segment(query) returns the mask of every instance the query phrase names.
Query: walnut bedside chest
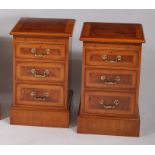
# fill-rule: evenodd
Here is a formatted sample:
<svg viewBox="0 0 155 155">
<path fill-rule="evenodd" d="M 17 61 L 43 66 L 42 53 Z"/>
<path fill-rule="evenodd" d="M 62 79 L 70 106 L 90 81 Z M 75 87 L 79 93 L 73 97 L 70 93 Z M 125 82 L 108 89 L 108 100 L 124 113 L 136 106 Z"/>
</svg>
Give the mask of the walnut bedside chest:
<svg viewBox="0 0 155 155">
<path fill-rule="evenodd" d="M 82 33 L 80 39 L 83 43 L 82 77 L 81 99 L 81 103 L 79 113 L 77 127 L 77 132 L 82 133 L 106 134 L 110 135 L 131 136 L 139 136 L 140 125 L 140 121 L 138 103 L 139 86 L 140 78 L 141 50 L 144 40 L 143 29 L 141 24 L 97 23 L 89 22 L 85 22 L 83 28 Z"/>
<path fill-rule="evenodd" d="M 72 95 L 72 91 L 69 91 L 69 51 L 71 48 L 71 40 L 69 39 L 72 35 L 75 20 L 69 19 L 59 19 L 37 18 L 21 18 L 13 29 L 10 34 L 13 35 L 13 99 L 13 103 L 11 107 L 10 124 L 31 125 L 41 126 L 62 127 L 69 127 L 69 107 L 70 99 Z"/>
</svg>

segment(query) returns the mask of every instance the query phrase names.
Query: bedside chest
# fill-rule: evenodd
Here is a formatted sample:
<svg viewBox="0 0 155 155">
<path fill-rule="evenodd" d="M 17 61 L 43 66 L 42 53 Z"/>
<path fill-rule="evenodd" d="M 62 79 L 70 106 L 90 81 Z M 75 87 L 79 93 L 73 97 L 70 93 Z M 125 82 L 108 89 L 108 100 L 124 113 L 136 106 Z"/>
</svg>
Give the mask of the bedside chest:
<svg viewBox="0 0 155 155">
<path fill-rule="evenodd" d="M 82 75 L 81 101 L 78 119 L 77 128 L 77 132 L 82 133 L 105 134 L 111 135 L 132 136 L 139 136 L 140 122 L 138 103 L 139 86 L 140 76 L 141 50 L 142 44 L 144 41 L 144 37 L 142 27 L 142 25 L 138 24 L 97 23 L 90 22 L 83 23 L 84 24 L 80 39 L 83 43 Z"/>
<path fill-rule="evenodd" d="M 69 39 L 72 35 L 75 20 L 69 19 L 59 19 L 37 18 L 21 18 L 13 29 L 10 34 L 13 35 L 13 103 L 11 107 L 10 124 L 33 125 L 41 126 L 62 127 L 69 127 L 69 105 L 73 91 L 69 91 L 69 52 L 71 48 L 71 40 Z"/>
</svg>

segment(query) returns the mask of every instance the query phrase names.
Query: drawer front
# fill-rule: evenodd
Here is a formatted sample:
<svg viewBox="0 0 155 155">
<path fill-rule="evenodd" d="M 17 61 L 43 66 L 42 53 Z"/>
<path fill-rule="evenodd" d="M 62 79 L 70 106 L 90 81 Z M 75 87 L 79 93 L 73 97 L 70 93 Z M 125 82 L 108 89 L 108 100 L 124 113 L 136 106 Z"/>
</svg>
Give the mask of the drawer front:
<svg viewBox="0 0 155 155">
<path fill-rule="evenodd" d="M 62 61 L 65 60 L 65 47 L 64 45 L 44 44 L 38 43 L 40 44 L 34 43 L 16 43 L 15 50 L 16 48 L 16 58 L 32 59 L 36 60 L 34 59 L 49 60 L 58 60 Z"/>
<path fill-rule="evenodd" d="M 109 115 L 132 115 L 134 114 L 135 100 L 136 100 L 135 95 L 134 93 L 127 93 L 113 92 L 95 91 L 86 91 L 85 94 L 84 102 L 85 106 L 85 112 L 94 114 Z"/>
<path fill-rule="evenodd" d="M 85 76 L 86 77 L 85 84 L 86 87 L 103 88 L 109 88 L 116 89 L 114 88 L 123 89 L 135 89 L 136 87 L 136 71 L 120 70 L 96 69 L 86 69 Z"/>
<path fill-rule="evenodd" d="M 46 63 L 28 62 L 26 63 L 18 62 L 16 64 L 16 78 L 17 80 L 34 81 L 51 82 L 64 82 L 65 76 L 65 65 L 60 63 Z"/>
<path fill-rule="evenodd" d="M 16 89 L 16 104 L 27 105 L 49 106 L 60 107 L 64 107 L 64 100 L 65 102 L 64 95 L 64 87 L 62 86 L 44 85 L 39 85 L 30 84 L 32 85 L 24 84 L 17 84 Z"/>
<path fill-rule="evenodd" d="M 138 52 L 136 51 L 114 50 L 109 50 L 110 49 L 106 50 L 86 50 L 86 65 L 99 66 L 99 65 L 103 66 L 116 67 L 138 67 Z"/>
</svg>

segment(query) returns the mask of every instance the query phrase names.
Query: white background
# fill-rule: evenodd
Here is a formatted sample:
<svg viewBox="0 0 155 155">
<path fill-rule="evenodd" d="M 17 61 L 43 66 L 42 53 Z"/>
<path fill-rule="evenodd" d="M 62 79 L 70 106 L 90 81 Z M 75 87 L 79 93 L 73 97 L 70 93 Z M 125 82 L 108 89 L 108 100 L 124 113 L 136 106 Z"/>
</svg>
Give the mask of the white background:
<svg viewBox="0 0 155 155">
<path fill-rule="evenodd" d="M 0 121 L 0 144 L 155 144 L 155 119 L 154 121 L 155 113 L 155 81 L 154 83 L 155 75 L 155 51 L 154 53 L 155 45 L 154 41 L 155 39 L 155 35 L 154 31 L 155 25 L 155 10 L 0 10 L 0 96 L 0 100 L 2 107 L 3 120 Z M 143 24 L 146 42 L 143 46 L 142 58 L 141 75 L 140 95 L 140 99 L 141 129 L 141 137 L 139 138 L 120 137 L 99 135 L 80 135 L 76 133 L 76 125 L 75 127 L 76 114 L 80 98 L 79 91 L 80 93 L 81 65 L 81 58 L 82 44 L 79 40 L 80 35 L 83 22 L 86 21 L 109 22 L 120 22 L 139 23 Z M 15 126 L 9 125 L 9 118 L 5 118 L 8 116 L 9 107 L 12 101 L 11 95 L 12 93 L 12 51 L 11 36 L 9 36 L 9 33 L 12 27 L 13 27 L 20 17 L 38 17 L 61 18 L 72 18 L 76 19 L 76 22 L 73 36 L 72 59 L 71 81 L 72 85 L 71 86 L 74 91 L 74 97 L 72 109 L 73 118 L 72 121 L 72 125 L 70 129 L 45 128 L 35 127 Z"/>
</svg>

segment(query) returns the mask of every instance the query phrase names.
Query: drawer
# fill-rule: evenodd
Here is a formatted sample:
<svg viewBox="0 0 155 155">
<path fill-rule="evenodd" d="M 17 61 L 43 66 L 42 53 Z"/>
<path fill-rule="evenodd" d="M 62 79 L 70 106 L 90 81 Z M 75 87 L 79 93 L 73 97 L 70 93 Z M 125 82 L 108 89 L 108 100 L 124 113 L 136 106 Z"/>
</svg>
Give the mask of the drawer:
<svg viewBox="0 0 155 155">
<path fill-rule="evenodd" d="M 85 94 L 84 100 L 85 108 L 85 112 L 88 113 L 106 115 L 133 115 L 134 113 L 135 105 L 136 101 L 135 93 L 129 93 L 113 92 L 95 91 L 86 91 Z"/>
<path fill-rule="evenodd" d="M 108 50 L 101 49 L 103 50 L 86 50 L 86 65 L 98 66 L 102 66 L 117 67 L 138 67 L 138 51 L 134 51 L 120 50 L 114 50 L 106 49 Z"/>
<path fill-rule="evenodd" d="M 64 95 L 64 87 L 62 86 L 47 85 L 33 84 L 17 84 L 16 87 L 16 92 L 15 90 L 16 96 L 16 104 L 27 105 L 41 106 L 45 106 L 64 107 L 64 100 L 65 102 Z"/>
<path fill-rule="evenodd" d="M 46 63 L 28 62 L 23 63 L 21 62 L 17 62 L 16 65 L 16 79 L 19 80 L 31 81 L 44 82 L 64 82 L 65 76 L 65 65 L 60 63 Z"/>
<path fill-rule="evenodd" d="M 126 70 L 117 70 L 99 69 L 88 69 L 87 67 L 85 74 L 85 85 L 86 87 L 103 88 L 109 88 L 116 89 L 114 88 L 125 89 L 135 89 L 136 87 L 136 71 Z"/>
<path fill-rule="evenodd" d="M 38 43 L 16 43 L 15 47 L 16 53 L 16 58 L 32 59 L 36 60 L 34 59 L 45 60 L 51 60 L 55 61 L 59 60 L 61 61 L 65 60 L 65 46 L 63 45 L 46 44 L 44 44 Z"/>
</svg>

